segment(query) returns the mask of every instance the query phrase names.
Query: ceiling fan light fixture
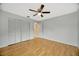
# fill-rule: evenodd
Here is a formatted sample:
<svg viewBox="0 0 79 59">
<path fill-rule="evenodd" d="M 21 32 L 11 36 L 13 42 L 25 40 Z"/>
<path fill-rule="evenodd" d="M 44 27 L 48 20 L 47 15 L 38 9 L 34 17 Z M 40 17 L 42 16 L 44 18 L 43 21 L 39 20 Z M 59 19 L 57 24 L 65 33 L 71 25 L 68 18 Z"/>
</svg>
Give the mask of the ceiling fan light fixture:
<svg viewBox="0 0 79 59">
<path fill-rule="evenodd" d="M 41 13 L 38 13 L 38 15 L 41 15 Z"/>
</svg>

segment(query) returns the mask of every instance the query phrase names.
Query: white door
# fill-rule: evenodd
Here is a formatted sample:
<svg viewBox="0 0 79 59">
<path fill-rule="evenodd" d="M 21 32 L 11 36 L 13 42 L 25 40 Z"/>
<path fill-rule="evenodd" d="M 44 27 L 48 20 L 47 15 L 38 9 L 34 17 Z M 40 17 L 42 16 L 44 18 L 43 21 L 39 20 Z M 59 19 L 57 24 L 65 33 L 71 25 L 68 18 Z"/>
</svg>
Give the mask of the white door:
<svg viewBox="0 0 79 59">
<path fill-rule="evenodd" d="M 16 26 L 15 31 L 15 43 L 21 42 L 22 37 L 21 32 L 21 20 L 15 20 L 15 28 Z"/>
<path fill-rule="evenodd" d="M 10 19 L 9 21 L 8 19 L 8 34 L 9 44 L 14 44 L 16 41 L 16 22 L 15 21 Z"/>
</svg>

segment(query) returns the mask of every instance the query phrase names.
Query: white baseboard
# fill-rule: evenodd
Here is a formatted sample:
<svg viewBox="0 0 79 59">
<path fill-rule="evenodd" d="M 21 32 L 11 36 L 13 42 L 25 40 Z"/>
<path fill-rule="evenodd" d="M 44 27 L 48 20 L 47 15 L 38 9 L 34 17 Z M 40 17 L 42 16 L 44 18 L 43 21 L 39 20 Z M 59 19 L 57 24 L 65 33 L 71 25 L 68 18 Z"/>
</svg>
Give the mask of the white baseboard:
<svg viewBox="0 0 79 59">
<path fill-rule="evenodd" d="M 9 45 L 0 45 L 0 48 L 7 47 Z"/>
</svg>

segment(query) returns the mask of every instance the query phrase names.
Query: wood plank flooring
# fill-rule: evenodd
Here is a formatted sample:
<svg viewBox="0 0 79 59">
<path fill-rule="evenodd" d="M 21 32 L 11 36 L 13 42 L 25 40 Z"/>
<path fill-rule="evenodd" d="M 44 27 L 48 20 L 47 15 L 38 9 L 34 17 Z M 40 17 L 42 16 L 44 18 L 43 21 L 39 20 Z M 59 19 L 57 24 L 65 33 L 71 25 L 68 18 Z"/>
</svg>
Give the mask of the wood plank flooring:
<svg viewBox="0 0 79 59">
<path fill-rule="evenodd" d="M 77 47 L 65 44 L 53 41 L 41 38 L 35 38 L 31 40 L 29 40 L 22 42 L 12 45 L 8 46 L 9 47 L 0 48 L 0 55 L 7 56 L 77 56 L 79 52 Z"/>
</svg>

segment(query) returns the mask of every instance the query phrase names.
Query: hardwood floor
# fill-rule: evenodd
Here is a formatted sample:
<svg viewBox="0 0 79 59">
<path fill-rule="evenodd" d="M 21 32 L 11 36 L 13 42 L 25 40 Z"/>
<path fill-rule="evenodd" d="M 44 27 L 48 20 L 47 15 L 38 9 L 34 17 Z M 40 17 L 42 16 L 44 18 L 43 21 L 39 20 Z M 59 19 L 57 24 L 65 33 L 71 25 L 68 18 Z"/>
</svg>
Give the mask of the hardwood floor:
<svg viewBox="0 0 79 59">
<path fill-rule="evenodd" d="M 78 48 L 77 47 L 65 44 L 53 41 L 41 38 L 34 38 L 36 39 L 29 40 L 22 42 L 12 45 L 11 45 L 7 47 L 1 48 L 0 51 L 0 55 L 7 56 L 77 56 L 79 51 L 78 52 Z"/>
</svg>

